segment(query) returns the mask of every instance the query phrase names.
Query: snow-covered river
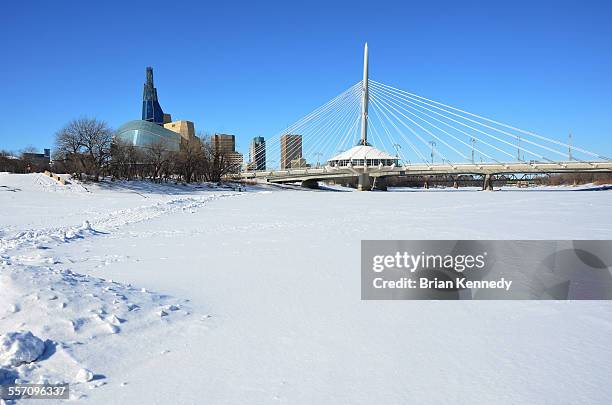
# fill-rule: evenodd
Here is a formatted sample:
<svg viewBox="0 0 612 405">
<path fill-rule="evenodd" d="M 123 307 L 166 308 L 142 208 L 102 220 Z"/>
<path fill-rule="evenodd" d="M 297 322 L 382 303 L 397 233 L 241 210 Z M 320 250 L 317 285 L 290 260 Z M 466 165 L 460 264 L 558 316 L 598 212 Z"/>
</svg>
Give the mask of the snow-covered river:
<svg viewBox="0 0 612 405">
<path fill-rule="evenodd" d="M 86 403 L 352 403 L 605 403 L 612 395 L 607 379 L 612 372 L 612 351 L 608 342 L 612 326 L 609 302 L 517 302 L 360 301 L 360 240 L 368 239 L 612 239 L 612 193 L 576 191 L 566 188 L 481 192 L 470 189 L 364 193 L 281 190 L 264 186 L 240 193 L 225 189 L 127 184 L 63 188 L 35 177 L 0 174 L 0 226 L 0 333 L 27 329 L 53 347 L 44 359 L 15 369 L 23 381 L 73 381 L 81 369 L 91 370 L 93 379 L 73 384 L 73 396 Z"/>
</svg>

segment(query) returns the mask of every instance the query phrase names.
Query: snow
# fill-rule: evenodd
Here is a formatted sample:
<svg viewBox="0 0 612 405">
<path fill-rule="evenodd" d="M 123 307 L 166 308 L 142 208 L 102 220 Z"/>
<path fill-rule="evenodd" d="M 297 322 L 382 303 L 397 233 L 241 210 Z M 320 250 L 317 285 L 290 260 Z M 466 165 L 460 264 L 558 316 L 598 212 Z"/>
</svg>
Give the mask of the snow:
<svg viewBox="0 0 612 405">
<path fill-rule="evenodd" d="M 45 349 L 45 344 L 41 339 L 35 336 L 29 331 L 21 331 L 17 332 L 10 332 L 0 336 L 0 366 L 18 366 L 24 363 L 29 363 L 38 359 L 43 353 Z"/>
<path fill-rule="evenodd" d="M 612 192 L 577 191 L 572 187 L 525 189 L 506 188 L 492 193 L 468 189 L 404 189 L 370 193 L 296 190 L 291 187 L 257 186 L 241 192 L 209 186 L 156 185 L 139 181 L 59 188 L 34 175 L 0 175 L 0 224 L 0 333 L 28 330 L 47 344 L 43 356 L 34 362 L 0 369 L 0 380 L 71 382 L 71 399 L 90 404 L 123 403 L 405 403 L 607 403 L 612 393 L 607 377 L 612 371 L 612 350 L 608 342 L 612 326 L 609 302 L 516 301 L 512 302 L 360 301 L 359 251 L 361 239 L 611 239 Z M 88 379 L 76 378 L 86 368 Z"/>
<path fill-rule="evenodd" d="M 75 377 L 75 381 L 85 383 L 83 382 L 88 382 L 93 380 L 94 376 L 93 372 L 87 369 L 83 368 L 80 368 Z"/>
</svg>

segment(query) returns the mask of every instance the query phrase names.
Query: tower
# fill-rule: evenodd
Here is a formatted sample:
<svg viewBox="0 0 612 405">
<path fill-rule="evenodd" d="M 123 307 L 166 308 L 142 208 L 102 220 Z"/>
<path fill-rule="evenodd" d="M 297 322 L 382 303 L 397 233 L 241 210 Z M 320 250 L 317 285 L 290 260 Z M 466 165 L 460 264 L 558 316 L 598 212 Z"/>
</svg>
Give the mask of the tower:
<svg viewBox="0 0 612 405">
<path fill-rule="evenodd" d="M 152 122 L 161 125 L 164 123 L 164 113 L 158 101 L 157 92 L 153 82 L 153 71 L 152 67 L 146 67 L 146 81 L 144 85 L 143 95 L 142 116 L 142 120 Z"/>
<path fill-rule="evenodd" d="M 281 154 L 280 159 L 280 166 L 281 170 L 292 168 L 293 162 L 302 158 L 302 135 L 296 134 L 283 134 L 280 138 L 280 150 Z"/>
<path fill-rule="evenodd" d="M 367 140 L 367 131 L 368 109 L 369 96 L 368 89 L 368 46 L 366 41 L 364 48 L 363 80 L 362 83 L 362 101 L 361 124 L 361 137 L 358 145 L 368 145 Z"/>
<path fill-rule="evenodd" d="M 265 170 L 266 166 L 266 148 L 265 139 L 260 136 L 253 138 L 250 147 L 250 153 L 249 160 L 251 165 L 254 170 Z"/>
</svg>

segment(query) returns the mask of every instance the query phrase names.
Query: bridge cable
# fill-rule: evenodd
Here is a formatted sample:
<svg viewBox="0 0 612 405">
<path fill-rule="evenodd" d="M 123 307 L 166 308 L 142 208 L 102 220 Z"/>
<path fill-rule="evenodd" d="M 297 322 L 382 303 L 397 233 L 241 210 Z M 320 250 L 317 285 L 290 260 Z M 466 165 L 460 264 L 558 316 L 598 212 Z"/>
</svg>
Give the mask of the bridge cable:
<svg viewBox="0 0 612 405">
<path fill-rule="evenodd" d="M 426 158 L 420 151 L 410 140 L 397 126 L 389 117 L 385 111 L 383 111 L 376 99 L 372 99 L 372 104 L 384 115 L 387 120 L 395 129 L 402 138 L 408 143 L 411 148 L 423 161 L 425 165 L 430 166 L 429 162 Z"/>
<path fill-rule="evenodd" d="M 416 122 L 399 110 L 392 105 L 392 101 L 384 97 L 384 95 L 378 92 L 373 92 L 377 97 L 381 97 L 388 105 L 405 118 L 425 132 L 432 136 L 465 159 L 470 160 L 468 157 L 461 152 L 427 129 Z M 457 138 L 452 137 L 455 139 Z"/>
<path fill-rule="evenodd" d="M 360 83 L 357 83 L 329 101 L 298 120 L 293 124 L 288 127 L 276 137 L 272 138 L 272 141 L 268 143 L 264 146 L 269 149 L 274 146 L 275 142 L 278 142 L 280 148 L 280 135 L 292 132 L 305 125 L 322 115 L 327 113 L 336 105 L 352 93 L 356 93 L 360 88 Z M 260 147 L 255 150 L 261 150 L 261 147 Z"/>
<path fill-rule="evenodd" d="M 304 145 L 306 144 L 303 140 L 309 140 L 313 138 L 317 139 L 317 144 L 321 142 L 324 137 L 319 137 L 318 139 L 314 136 L 319 134 L 334 124 L 346 120 L 346 117 L 350 117 L 352 114 L 353 105 L 357 102 L 358 98 L 354 97 L 353 101 L 349 104 L 343 105 L 340 109 L 339 114 L 336 114 L 333 118 L 329 117 L 330 119 L 326 122 L 317 123 L 317 130 L 313 132 L 303 131 L 302 144 L 303 153 L 305 149 Z M 293 155 L 296 150 L 299 146 L 296 142 L 286 153 L 286 155 Z M 307 155 L 302 153 L 302 158 Z M 336 118 L 340 115 L 340 119 Z"/>
<path fill-rule="evenodd" d="M 344 93 L 337 97 L 333 104 L 327 103 L 325 110 L 320 110 L 316 115 L 309 114 L 309 119 L 305 120 L 303 119 L 288 127 L 272 141 L 273 148 L 270 148 L 270 151 L 275 153 L 280 151 L 280 135 L 288 134 L 296 132 L 301 128 L 306 129 L 309 125 L 313 125 L 318 119 L 322 119 L 326 116 L 333 114 L 336 112 L 335 108 L 339 105 L 345 105 L 341 103 L 346 99 L 350 97 L 352 92 L 356 94 L 357 88 L 355 85 L 349 93 Z"/>
<path fill-rule="evenodd" d="M 411 97 L 399 94 L 398 93 L 397 97 L 402 98 L 406 101 L 419 107 L 420 108 L 424 108 L 420 103 L 438 109 L 447 113 L 458 117 L 462 119 L 503 134 L 509 136 L 514 139 L 520 139 L 527 143 L 531 144 L 535 146 L 565 157 L 569 157 L 568 153 L 561 152 L 555 149 L 553 149 L 530 140 L 524 137 L 519 137 L 519 136 L 483 123 L 455 113 L 451 111 L 446 110 L 442 108 L 420 100 L 415 100 Z M 398 91 L 384 89 L 388 92 L 399 93 Z M 520 149 L 521 149 L 520 145 L 516 145 Z M 446 118 L 449 119 L 449 117 L 442 115 Z M 547 159 L 543 157 L 543 155 L 542 158 Z"/>
<path fill-rule="evenodd" d="M 447 131 L 439 127 L 418 115 L 406 109 L 402 110 L 414 116 L 422 121 L 427 124 L 447 135 L 455 140 L 468 147 L 472 148 L 472 145 L 470 145 L 464 141 L 458 138 Z M 478 152 L 488 158 L 498 163 L 502 163 L 498 161 L 498 160 L 484 152 L 474 147 L 474 150 Z M 471 161 L 471 159 L 461 153 L 459 153 L 462 157 L 468 161 Z M 377 89 L 373 89 L 373 93 L 381 96 Z M 399 104 L 396 103 L 389 99 L 388 101 L 401 108 Z"/>
<path fill-rule="evenodd" d="M 511 158 L 516 156 L 487 142 L 481 138 L 467 132 L 435 117 L 413 107 L 409 105 L 404 105 L 405 111 L 410 112 L 406 107 L 410 109 L 416 111 L 411 113 L 417 116 L 417 114 L 422 114 L 452 129 L 465 135 L 469 138 L 473 138 L 479 142 L 492 148 L 502 153 L 507 155 Z M 488 157 L 485 153 L 475 147 L 474 150 Z M 429 122 L 422 118 L 420 118 L 426 122 Z M 471 148 L 473 146 L 467 145 Z"/>
<path fill-rule="evenodd" d="M 394 107 L 389 105 L 388 103 L 381 99 L 376 96 L 372 95 L 372 99 L 377 101 L 392 115 L 393 115 L 396 120 L 401 124 L 407 128 L 427 147 L 429 146 L 428 142 L 423 139 L 419 134 L 396 115 L 386 107 L 390 107 L 397 111 Z M 450 162 L 443 153 L 438 150 L 438 155 L 444 160 Z M 430 133 L 434 137 L 439 140 L 439 138 L 434 135 Z M 454 167 L 452 163 L 449 164 Z M 446 144 L 443 140 L 442 142 Z M 401 113 L 401 111 L 400 114 L 405 115 Z"/>
<path fill-rule="evenodd" d="M 342 117 L 336 121 L 331 121 L 325 126 L 325 130 L 332 135 L 320 137 L 317 142 L 309 147 L 308 152 L 319 150 L 325 152 L 331 143 L 333 146 L 333 141 L 338 138 L 334 136 L 336 133 L 343 134 L 347 127 L 351 125 L 351 117 L 353 117 L 359 106 L 359 100 L 357 97 L 349 106 L 349 107 Z M 310 153 L 306 153 L 305 156 L 310 155 Z"/>
<path fill-rule="evenodd" d="M 554 139 L 529 131 L 524 130 L 498 121 L 494 120 L 448 105 L 399 89 L 393 87 L 376 81 L 370 80 L 370 82 L 404 93 L 408 96 L 430 102 L 471 116 L 521 133 L 527 135 L 556 144 L 565 148 L 569 148 L 593 156 L 606 160 L 612 160 L 612 159 L 598 154 Z"/>
<path fill-rule="evenodd" d="M 382 119 L 379 113 L 379 107 L 373 104 L 374 107 L 373 110 L 378 121 L 382 127 L 391 145 L 391 147 L 394 147 L 395 143 L 390 133 L 390 132 Z M 410 160 L 405 159 L 405 155 L 404 157 L 398 150 L 397 152 L 404 162 L 410 162 Z M 414 150 L 414 145 L 410 145 L 411 146 Z M 375 126 L 372 127 L 375 128 Z"/>
<path fill-rule="evenodd" d="M 417 103 L 417 106 L 433 113 L 458 124 L 473 130 L 487 136 L 492 138 L 499 142 L 506 144 L 517 149 L 517 145 L 511 143 L 481 130 L 447 116 L 440 113 L 419 105 Z M 547 158 L 541 155 L 523 147 L 518 147 L 522 151 L 529 153 L 529 154 L 538 158 L 547 159 Z M 408 100 L 402 100 L 405 102 Z"/>
<path fill-rule="evenodd" d="M 305 129 L 316 124 L 320 124 L 319 120 L 331 117 L 341 113 L 343 107 L 346 107 L 346 99 L 355 99 L 360 90 L 359 83 L 357 83 L 347 90 L 330 101 L 286 128 L 270 142 L 266 146 L 268 156 L 274 155 L 278 152 L 280 152 L 280 135 L 289 134 L 297 132 L 299 128 Z M 291 149 L 287 152 L 294 152 Z M 342 108 L 337 109 L 338 105 Z"/>
</svg>

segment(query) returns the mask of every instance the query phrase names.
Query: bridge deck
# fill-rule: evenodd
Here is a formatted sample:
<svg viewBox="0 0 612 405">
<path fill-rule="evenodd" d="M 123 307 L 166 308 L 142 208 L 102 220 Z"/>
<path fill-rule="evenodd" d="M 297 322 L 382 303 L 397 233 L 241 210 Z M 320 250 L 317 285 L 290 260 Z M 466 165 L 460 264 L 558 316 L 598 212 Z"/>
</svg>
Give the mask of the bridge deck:
<svg viewBox="0 0 612 405">
<path fill-rule="evenodd" d="M 392 167 L 337 167 L 326 166 L 319 168 L 305 168 L 282 170 L 242 172 L 238 176 L 243 179 L 265 179 L 271 182 L 284 182 L 354 177 L 367 172 L 371 177 L 379 177 L 403 175 L 484 175 L 525 173 L 530 174 L 563 173 L 594 172 L 612 172 L 612 162 L 606 161 L 591 162 L 573 161 L 565 162 L 526 162 L 459 164 L 437 164 L 433 165 L 417 164 Z"/>
</svg>

